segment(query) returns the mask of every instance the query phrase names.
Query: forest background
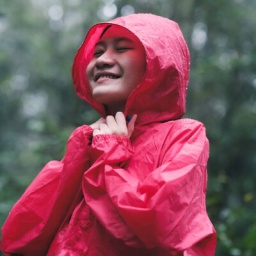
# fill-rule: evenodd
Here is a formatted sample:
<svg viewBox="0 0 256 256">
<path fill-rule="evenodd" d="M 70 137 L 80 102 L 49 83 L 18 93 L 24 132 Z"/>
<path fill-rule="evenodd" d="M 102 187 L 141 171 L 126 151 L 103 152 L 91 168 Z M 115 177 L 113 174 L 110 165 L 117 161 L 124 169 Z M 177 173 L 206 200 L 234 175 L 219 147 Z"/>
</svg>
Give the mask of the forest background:
<svg viewBox="0 0 256 256">
<path fill-rule="evenodd" d="M 183 32 L 191 52 L 191 74 L 188 93 L 186 116 L 202 121 L 206 125 L 207 134 L 211 144 L 211 153 L 208 169 L 209 174 L 207 200 L 207 208 L 218 234 L 217 256 L 251 256 L 256 255 L 256 231 L 255 204 L 256 190 L 255 184 L 256 174 L 256 16 L 256 0 L 250 0 L 128 0 L 92 0 L 25 0 L 17 1 L 1 0 L 0 5 L 0 225 L 1 227 L 10 209 L 45 163 L 53 159 L 61 159 L 64 153 L 67 139 L 76 126 L 93 122 L 98 116 L 88 105 L 77 97 L 72 86 L 71 75 L 71 67 L 74 56 L 89 27 L 96 22 L 109 20 L 117 16 L 133 13 L 148 12 L 167 17 L 178 22 Z"/>
</svg>

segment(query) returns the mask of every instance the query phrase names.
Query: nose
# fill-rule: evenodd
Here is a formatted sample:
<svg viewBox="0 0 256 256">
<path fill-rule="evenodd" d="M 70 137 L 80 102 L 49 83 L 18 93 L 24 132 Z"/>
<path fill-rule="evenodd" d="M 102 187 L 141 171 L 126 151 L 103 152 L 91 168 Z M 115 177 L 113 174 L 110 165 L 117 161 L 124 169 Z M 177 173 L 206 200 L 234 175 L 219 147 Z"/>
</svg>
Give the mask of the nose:
<svg viewBox="0 0 256 256">
<path fill-rule="evenodd" d="M 100 68 L 105 67 L 111 66 L 115 64 L 115 62 L 113 54 L 111 50 L 109 49 L 107 50 L 98 57 L 96 61 L 96 67 Z"/>
</svg>

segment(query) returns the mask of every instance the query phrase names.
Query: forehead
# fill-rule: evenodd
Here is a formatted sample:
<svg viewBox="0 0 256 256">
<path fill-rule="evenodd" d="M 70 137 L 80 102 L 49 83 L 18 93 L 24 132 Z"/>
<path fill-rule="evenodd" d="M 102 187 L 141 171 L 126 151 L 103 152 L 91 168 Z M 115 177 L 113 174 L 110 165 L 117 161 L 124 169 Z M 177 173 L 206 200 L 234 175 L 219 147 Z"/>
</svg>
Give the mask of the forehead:
<svg viewBox="0 0 256 256">
<path fill-rule="evenodd" d="M 139 39 L 131 32 L 127 29 L 123 27 L 115 25 L 110 25 L 112 26 L 107 27 L 100 37 L 99 41 L 103 41 L 109 39 L 121 38 L 125 39 L 126 38 L 134 42 L 139 42 Z"/>
</svg>

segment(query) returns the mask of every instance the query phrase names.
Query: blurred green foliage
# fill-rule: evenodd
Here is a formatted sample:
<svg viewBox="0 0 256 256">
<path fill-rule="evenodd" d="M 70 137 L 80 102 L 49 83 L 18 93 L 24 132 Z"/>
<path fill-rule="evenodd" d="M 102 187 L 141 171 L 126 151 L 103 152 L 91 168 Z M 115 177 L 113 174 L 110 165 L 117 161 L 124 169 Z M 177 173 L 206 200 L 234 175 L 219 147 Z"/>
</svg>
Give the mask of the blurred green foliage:
<svg viewBox="0 0 256 256">
<path fill-rule="evenodd" d="M 191 77 L 189 86 L 186 116 L 202 121 L 206 126 L 209 139 L 211 143 L 211 156 L 209 162 L 209 178 L 207 204 L 209 214 L 218 232 L 218 245 L 216 255 L 253 256 L 256 252 L 255 188 L 256 172 L 256 37 L 255 29 L 256 19 L 256 0 L 200 0 L 196 1 L 160 0 L 151 1 L 147 0 L 96 0 L 92 1 L 72 0 L 30 0 L 17 1 L 1 0 L 0 5 L 0 182 L 0 227 L 12 206 L 45 163 L 52 159 L 61 159 L 65 151 L 65 142 L 75 127 L 84 123 L 90 123 L 97 119 L 97 114 L 84 102 L 77 97 L 72 87 L 71 68 L 74 56 L 88 29 L 94 23 L 135 12 L 150 12 L 170 18 L 178 22 L 183 31 L 191 52 Z"/>
</svg>

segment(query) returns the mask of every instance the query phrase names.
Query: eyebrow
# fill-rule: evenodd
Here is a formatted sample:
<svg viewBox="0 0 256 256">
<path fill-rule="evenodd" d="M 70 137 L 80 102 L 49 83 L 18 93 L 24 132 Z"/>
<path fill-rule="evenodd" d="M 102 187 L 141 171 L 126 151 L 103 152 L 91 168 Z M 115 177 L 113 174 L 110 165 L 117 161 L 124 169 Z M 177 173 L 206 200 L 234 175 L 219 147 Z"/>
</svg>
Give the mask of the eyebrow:
<svg viewBox="0 0 256 256">
<path fill-rule="evenodd" d="M 130 43 L 134 43 L 132 40 L 126 37 L 119 37 L 121 38 L 117 38 L 116 37 L 115 42 L 118 43 L 122 41 L 126 41 Z M 101 47 L 101 45 L 104 46 L 105 44 L 105 42 L 104 41 L 100 41 L 96 43 L 95 46 L 95 47 L 100 45 Z"/>
</svg>

